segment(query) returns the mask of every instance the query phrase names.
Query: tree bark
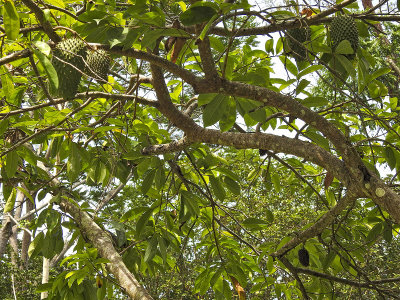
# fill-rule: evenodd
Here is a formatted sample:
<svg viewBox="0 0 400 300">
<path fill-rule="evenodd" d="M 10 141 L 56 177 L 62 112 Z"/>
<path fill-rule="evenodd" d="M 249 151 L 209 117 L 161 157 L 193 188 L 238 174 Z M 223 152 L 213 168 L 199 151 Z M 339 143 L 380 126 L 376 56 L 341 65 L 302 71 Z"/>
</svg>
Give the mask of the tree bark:
<svg viewBox="0 0 400 300">
<path fill-rule="evenodd" d="M 28 266 L 28 261 L 29 259 L 28 254 L 28 250 L 31 240 L 31 234 L 26 231 L 24 231 L 22 240 L 21 251 L 21 268 L 26 269 Z M 34 209 L 34 207 L 33 203 L 29 200 L 28 199 L 25 203 L 26 211 L 27 213 Z M 27 217 L 27 221 L 31 221 L 33 219 L 33 215 L 31 215 Z"/>
<path fill-rule="evenodd" d="M 18 265 L 18 241 L 17 239 L 18 227 L 17 223 L 12 226 L 11 234 L 9 242 L 10 242 L 11 250 L 11 261 L 13 265 L 13 266 L 17 267 Z M 22 207 L 25 196 L 22 192 L 18 190 L 17 192 L 15 206 L 15 210 L 14 217 L 15 219 L 19 219 L 21 215 L 22 211 Z"/>
<path fill-rule="evenodd" d="M 93 246 L 97 248 L 100 256 L 109 260 L 109 263 L 106 265 L 108 269 L 115 277 L 118 282 L 128 295 L 134 300 L 151 300 L 153 299 L 148 293 L 140 284 L 128 269 L 124 263 L 121 257 L 115 249 L 108 234 L 99 227 L 87 213 L 83 211 L 76 205 L 67 200 L 63 199 L 60 205 L 63 210 L 71 215 L 74 219 L 83 233 L 92 244 Z"/>
<path fill-rule="evenodd" d="M 47 283 L 48 283 L 49 277 L 49 269 L 50 264 L 49 263 L 49 259 L 43 257 L 42 278 L 42 284 Z M 48 292 L 46 291 L 41 293 L 41 299 L 46 299 L 48 296 Z"/>
</svg>

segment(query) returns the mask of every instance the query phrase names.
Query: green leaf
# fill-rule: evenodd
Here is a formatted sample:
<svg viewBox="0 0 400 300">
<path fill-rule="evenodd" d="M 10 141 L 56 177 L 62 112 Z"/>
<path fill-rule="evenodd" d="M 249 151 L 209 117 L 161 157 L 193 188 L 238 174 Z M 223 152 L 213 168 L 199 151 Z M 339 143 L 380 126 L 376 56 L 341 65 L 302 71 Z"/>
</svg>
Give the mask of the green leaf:
<svg viewBox="0 0 400 300">
<path fill-rule="evenodd" d="M 219 179 L 214 177 L 215 176 L 211 176 L 209 177 L 211 186 L 214 193 L 217 198 L 222 201 L 225 199 L 226 195 L 226 193 Z"/>
<path fill-rule="evenodd" d="M 369 80 L 371 81 L 379 77 L 389 73 L 391 72 L 391 68 L 386 67 L 382 67 L 371 74 Z"/>
<path fill-rule="evenodd" d="M 296 88 L 296 94 L 300 94 L 309 84 L 311 82 L 305 79 L 302 79 L 299 83 L 297 87 Z"/>
<path fill-rule="evenodd" d="M 287 70 L 292 74 L 295 76 L 299 75 L 298 74 L 298 70 L 296 66 L 293 62 L 290 61 L 287 56 L 281 55 L 283 56 L 279 56 L 279 58 L 284 65 Z"/>
<path fill-rule="evenodd" d="M 196 7 L 191 7 L 184 12 L 180 15 L 180 20 L 183 25 L 188 26 L 189 26 L 202 23 L 208 21 L 216 14 L 216 10 L 213 8 L 209 6 L 194 6 Z"/>
<path fill-rule="evenodd" d="M 274 53 L 273 44 L 274 46 L 274 40 L 272 39 L 270 39 L 266 41 L 265 44 L 265 51 L 269 53 Z"/>
<path fill-rule="evenodd" d="M 16 150 L 19 156 L 24 160 L 33 166 L 36 166 L 37 161 L 38 157 L 35 154 L 30 148 L 25 145 L 23 145 Z"/>
<path fill-rule="evenodd" d="M 256 218 L 251 217 L 246 219 L 241 223 L 244 225 L 244 226 L 250 229 L 255 230 L 259 230 L 266 229 L 269 225 L 269 223 L 267 221 Z"/>
<path fill-rule="evenodd" d="M 218 94 L 214 93 L 208 93 L 206 94 L 200 94 L 198 97 L 198 105 L 201 106 L 205 105 L 211 102 Z"/>
<path fill-rule="evenodd" d="M 69 149 L 69 159 L 67 165 L 67 173 L 68 177 L 71 182 L 75 181 L 78 177 L 80 173 L 81 167 L 81 157 L 77 144 L 73 142 L 70 142 Z"/>
<path fill-rule="evenodd" d="M 32 196 L 27 190 L 20 186 L 21 187 L 17 187 L 17 189 L 21 192 L 34 204 L 34 201 Z"/>
<path fill-rule="evenodd" d="M 155 180 L 156 188 L 157 190 L 161 190 L 165 183 L 165 181 L 166 181 L 164 168 L 161 165 L 159 168 L 158 166 L 155 176 Z"/>
<path fill-rule="evenodd" d="M 348 60 L 345 56 L 341 55 L 336 55 L 335 57 L 337 58 L 340 63 L 345 69 L 348 74 L 354 78 L 356 78 L 356 73 L 355 69 L 352 64 L 350 60 Z"/>
<path fill-rule="evenodd" d="M 10 212 L 14 209 L 16 198 L 16 191 L 14 187 L 8 197 L 6 204 L 4 208 L 4 214 Z"/>
<path fill-rule="evenodd" d="M 230 285 L 227 280 L 224 279 L 223 282 L 223 293 L 226 300 L 228 300 L 232 299 L 232 294 L 231 290 Z"/>
<path fill-rule="evenodd" d="M 303 70 L 297 75 L 297 79 L 301 79 L 300 78 L 311 73 L 319 70 L 323 68 L 323 66 L 319 65 L 313 65 Z"/>
<path fill-rule="evenodd" d="M 209 19 L 207 23 L 204 27 L 202 31 L 199 36 L 200 41 L 201 40 L 204 40 L 205 37 L 208 32 L 209 29 L 215 20 L 219 17 L 218 14 L 214 14 L 211 18 L 212 19 Z"/>
<path fill-rule="evenodd" d="M 163 259 L 164 263 L 167 262 L 167 246 L 165 241 L 163 237 L 159 236 L 158 239 L 158 245 L 162 259 Z"/>
<path fill-rule="evenodd" d="M 8 39 L 12 40 L 16 40 L 18 38 L 20 27 L 20 22 L 19 18 L 18 13 L 14 5 L 13 1 L 5 0 L 4 4 L 3 15 L 4 28 Z"/>
<path fill-rule="evenodd" d="M 344 40 L 339 43 L 340 44 L 336 47 L 335 52 L 335 53 L 340 54 L 353 54 L 354 52 L 353 47 L 352 49 L 350 42 L 348 40 Z"/>
<path fill-rule="evenodd" d="M 279 192 L 283 189 L 282 188 L 280 181 L 280 178 L 278 174 L 274 173 L 272 177 L 271 178 L 273 184 L 277 192 Z"/>
<path fill-rule="evenodd" d="M 140 236 L 140 235 L 147 224 L 149 219 L 152 214 L 154 209 L 152 208 L 150 208 L 144 212 L 141 216 L 137 222 L 136 227 L 136 236 Z"/>
<path fill-rule="evenodd" d="M 52 90 L 57 90 L 59 85 L 59 81 L 57 73 L 49 59 L 42 53 L 35 49 L 33 51 L 38 58 L 49 79 L 49 82 Z"/>
<path fill-rule="evenodd" d="M 51 52 L 51 47 L 46 43 L 42 41 L 35 41 L 34 44 L 39 50 L 42 53 L 46 56 L 49 56 Z"/>
<path fill-rule="evenodd" d="M 45 1 L 53 5 L 61 8 L 65 8 L 65 5 L 63 1 L 61 0 L 47 0 Z"/>
<path fill-rule="evenodd" d="M 318 96 L 312 96 L 304 99 L 301 103 L 305 106 L 310 108 L 312 107 L 316 107 L 325 106 L 329 104 L 329 100 L 326 99 L 326 98 Z"/>
<path fill-rule="evenodd" d="M 390 243 L 392 241 L 393 237 L 393 230 L 392 225 L 390 221 L 386 220 L 384 223 L 383 236 L 386 242 Z"/>
<path fill-rule="evenodd" d="M 9 177 L 13 177 L 15 174 L 18 168 L 20 160 L 16 150 L 15 152 L 15 150 L 8 153 L 7 152 L 6 159 L 6 165 L 5 167 L 7 176 Z"/>
<path fill-rule="evenodd" d="M 221 94 L 216 94 L 216 95 L 212 101 L 206 106 L 203 112 L 203 118 L 204 126 L 206 127 L 210 126 L 214 124 L 220 120 L 224 113 L 224 109 L 228 103 L 229 101 L 229 97 L 225 95 Z"/>
<path fill-rule="evenodd" d="M 150 170 L 145 173 L 143 181 L 141 187 L 141 191 L 143 194 L 147 194 L 147 193 L 151 187 L 154 181 L 155 173 L 156 175 L 156 170 L 154 169 L 152 170 Z"/>
<path fill-rule="evenodd" d="M 213 36 L 209 36 L 210 44 L 211 47 L 215 50 L 221 53 L 225 51 L 225 46 L 220 39 Z"/>
<path fill-rule="evenodd" d="M 171 29 L 156 29 L 147 31 L 144 35 L 141 44 L 142 48 L 151 47 L 159 37 L 166 36 L 171 37 L 169 36 L 182 37 L 190 37 L 190 35 L 184 31 L 182 30 L 170 28 Z"/>
<path fill-rule="evenodd" d="M 369 232 L 366 238 L 366 243 L 376 240 L 378 236 L 382 233 L 383 227 L 383 226 L 382 222 L 378 222 L 380 223 L 375 224 L 371 230 Z"/>
<path fill-rule="evenodd" d="M 326 256 L 323 262 L 323 266 L 324 270 L 328 269 L 335 258 L 336 257 L 336 253 L 333 251 L 329 251 L 329 252 Z"/>
<path fill-rule="evenodd" d="M 199 198 L 199 197 L 192 193 L 184 190 L 181 191 L 181 192 L 183 199 L 184 204 L 188 207 L 191 213 L 191 215 L 198 216 L 200 213 L 199 203 L 202 201 Z"/>
<path fill-rule="evenodd" d="M 228 100 L 224 102 L 223 113 L 219 121 L 219 125 L 221 132 L 225 132 L 232 128 L 236 120 L 236 102 L 230 97 L 228 97 Z"/>
<path fill-rule="evenodd" d="M 158 243 L 157 237 L 158 236 L 154 235 L 149 242 L 145 252 L 144 259 L 145 262 L 151 261 L 154 257 L 157 251 L 157 247 Z"/>
<path fill-rule="evenodd" d="M 323 136 L 319 133 L 315 131 L 316 130 L 310 127 L 306 129 L 305 135 L 309 138 L 314 142 L 327 150 L 329 150 L 329 141 Z"/>
<path fill-rule="evenodd" d="M 28 256 L 32 258 L 39 254 L 41 250 L 44 238 L 44 233 L 42 232 L 40 232 L 34 239 L 29 246 L 28 251 Z"/>
<path fill-rule="evenodd" d="M 396 166 L 396 157 L 394 151 L 391 147 L 387 146 L 386 148 L 385 146 L 384 154 L 387 162 L 391 170 L 393 170 Z"/>
<path fill-rule="evenodd" d="M 55 240 L 53 239 L 51 234 L 48 231 L 43 241 L 42 252 L 42 253 L 44 257 L 49 259 L 53 257 L 54 253 Z"/>
<path fill-rule="evenodd" d="M 236 195 L 240 195 L 240 186 L 236 181 L 231 178 L 227 176 L 225 176 L 224 179 L 225 186 L 234 194 Z"/>
<path fill-rule="evenodd" d="M 2 90 L 8 101 L 13 102 L 14 87 L 12 77 L 5 66 L 1 66 L 0 71 L 1 69 L 0 81 L 1 79 L 2 86 Z"/>
</svg>

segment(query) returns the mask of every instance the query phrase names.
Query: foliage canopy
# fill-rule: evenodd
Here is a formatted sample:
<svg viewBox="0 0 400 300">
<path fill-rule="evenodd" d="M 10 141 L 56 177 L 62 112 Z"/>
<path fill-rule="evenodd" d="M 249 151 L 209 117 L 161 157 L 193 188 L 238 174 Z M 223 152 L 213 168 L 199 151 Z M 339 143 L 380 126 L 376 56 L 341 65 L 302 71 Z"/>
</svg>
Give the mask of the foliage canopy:
<svg viewBox="0 0 400 300">
<path fill-rule="evenodd" d="M 339 299 L 345 297 L 363 299 L 397 299 L 399 294 L 400 164 L 400 150 L 398 105 L 400 72 L 397 55 L 400 49 L 399 10 L 395 3 L 384 1 L 375 6 L 369 1 L 312 1 L 305 5 L 289 1 L 281 5 L 241 1 L 109 0 L 70 1 L 62 0 L 1 0 L 0 117 L 0 155 L 3 221 L 0 230 L 0 256 L 5 263 L 0 267 L 10 275 L 0 282 L 2 299 L 13 299 L 11 292 L 27 299 L 38 297 L 31 289 L 50 299 L 241 299 Z M 330 25 L 341 14 L 352 32 L 343 39 L 339 27 L 332 42 Z"/>
</svg>

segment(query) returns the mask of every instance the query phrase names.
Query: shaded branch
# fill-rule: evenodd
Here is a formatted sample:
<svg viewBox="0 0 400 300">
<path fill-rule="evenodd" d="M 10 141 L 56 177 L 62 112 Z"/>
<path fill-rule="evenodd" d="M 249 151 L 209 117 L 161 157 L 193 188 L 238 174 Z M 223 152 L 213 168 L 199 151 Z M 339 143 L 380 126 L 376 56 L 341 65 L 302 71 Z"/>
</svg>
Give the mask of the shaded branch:
<svg viewBox="0 0 400 300">
<path fill-rule="evenodd" d="M 20 59 L 29 57 L 32 53 L 33 52 L 29 49 L 27 48 L 20 51 L 15 52 L 6 56 L 2 58 L 0 58 L 0 65 L 3 65 Z"/>
<path fill-rule="evenodd" d="M 303 296 L 303 299 L 310 299 L 304 286 L 301 280 L 298 275 L 299 272 L 297 268 L 296 268 L 291 264 L 289 260 L 288 260 L 284 257 L 282 257 L 279 259 L 291 273 L 292 275 L 296 280 L 299 286 L 299 288 Z"/>
<path fill-rule="evenodd" d="M 311 226 L 297 235 L 278 250 L 270 255 L 274 257 L 279 257 L 283 255 L 300 244 L 315 236 L 319 235 L 347 206 L 356 200 L 357 196 L 352 190 L 348 190 L 347 194 L 331 209 L 322 216 Z"/>
</svg>

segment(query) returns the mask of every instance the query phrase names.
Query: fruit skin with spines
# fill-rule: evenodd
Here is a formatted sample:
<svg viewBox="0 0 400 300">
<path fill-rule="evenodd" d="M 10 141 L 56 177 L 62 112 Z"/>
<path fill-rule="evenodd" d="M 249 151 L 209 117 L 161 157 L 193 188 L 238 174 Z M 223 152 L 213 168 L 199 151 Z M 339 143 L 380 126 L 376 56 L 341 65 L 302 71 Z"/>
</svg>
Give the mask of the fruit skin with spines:
<svg viewBox="0 0 400 300">
<path fill-rule="evenodd" d="M 83 40 L 73 37 L 64 40 L 57 44 L 53 52 L 52 64 L 57 73 L 59 81 L 59 85 L 57 90 L 51 90 L 51 93 L 55 96 L 61 97 L 68 100 L 73 99 L 78 90 L 78 88 L 82 74 L 85 68 L 85 62 L 87 53 L 86 49 L 86 45 Z"/>
<path fill-rule="evenodd" d="M 359 35 L 357 26 L 354 18 L 348 15 L 343 15 L 333 18 L 330 27 L 330 31 L 333 53 L 336 48 L 342 41 L 347 40 L 349 41 L 352 48 L 354 52 L 354 54 L 345 55 L 350 59 L 354 58 L 359 45 Z"/>
<path fill-rule="evenodd" d="M 111 59 L 103 49 L 95 50 L 88 49 L 87 57 L 86 64 L 87 62 L 86 69 L 86 73 L 90 76 L 98 80 L 99 79 L 103 80 L 103 81 L 107 82 L 108 76 L 109 71 L 111 66 Z"/>
<path fill-rule="evenodd" d="M 301 28 L 296 28 L 287 30 L 286 37 L 291 53 L 291 54 L 295 59 L 297 61 L 302 61 L 306 60 L 307 56 L 307 51 L 303 43 L 310 41 L 311 37 L 311 29 L 308 27 L 303 27 Z"/>
</svg>

